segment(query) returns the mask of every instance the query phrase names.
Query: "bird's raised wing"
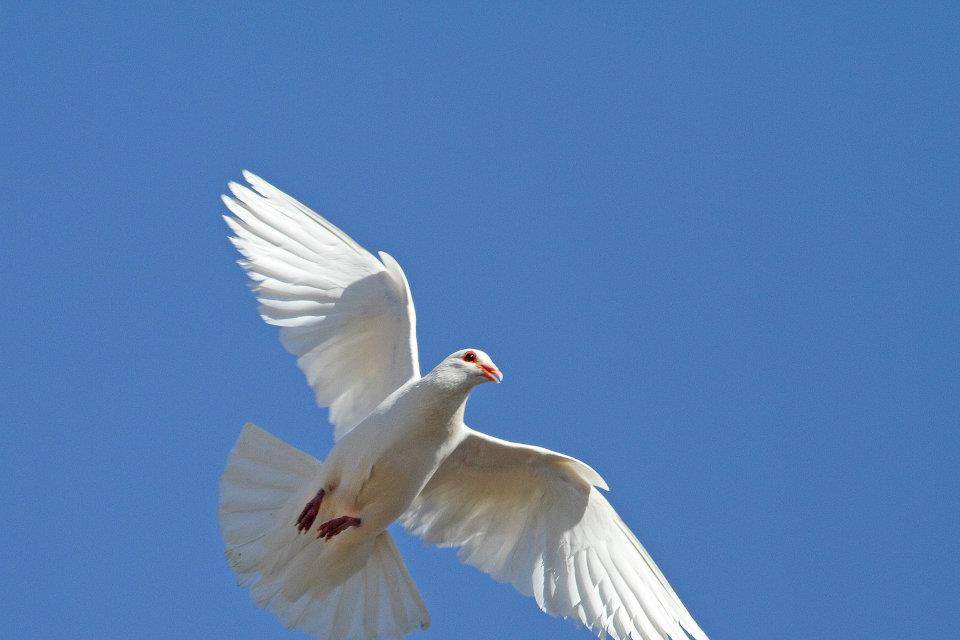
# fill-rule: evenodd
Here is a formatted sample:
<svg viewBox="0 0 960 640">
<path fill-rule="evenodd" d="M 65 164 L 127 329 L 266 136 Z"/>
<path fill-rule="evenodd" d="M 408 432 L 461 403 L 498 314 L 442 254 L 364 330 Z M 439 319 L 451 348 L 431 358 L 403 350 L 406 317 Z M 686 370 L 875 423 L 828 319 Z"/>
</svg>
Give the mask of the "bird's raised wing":
<svg viewBox="0 0 960 640">
<path fill-rule="evenodd" d="M 580 461 L 546 449 L 508 442 L 472 430 L 439 469 L 402 519 L 404 526 L 434 545 L 460 547 L 459 559 L 491 575 L 496 581 L 512 583 L 522 594 L 534 596 L 540 608 L 550 614 L 575 618 L 603 637 L 604 633 L 618 640 L 687 640 L 687 634 L 699 640 L 708 640 L 681 602 L 653 560 L 596 487 L 607 488 L 596 471 Z"/>
<path fill-rule="evenodd" d="M 407 280 L 397 261 L 382 251 L 378 260 L 330 222 L 257 176 L 243 172 L 252 189 L 232 182 L 229 187 L 234 197 L 222 196 L 225 204 L 235 217 L 223 216 L 235 235 L 231 240 L 246 259 L 239 261 L 254 281 L 262 319 L 281 328 L 281 340 L 286 349 L 298 357 L 298 365 L 308 379 L 320 406 L 330 406 L 330 420 L 334 425 L 337 439 L 358 423 L 386 397 L 412 377 L 420 377 L 415 330 L 415 312 Z"/>
</svg>

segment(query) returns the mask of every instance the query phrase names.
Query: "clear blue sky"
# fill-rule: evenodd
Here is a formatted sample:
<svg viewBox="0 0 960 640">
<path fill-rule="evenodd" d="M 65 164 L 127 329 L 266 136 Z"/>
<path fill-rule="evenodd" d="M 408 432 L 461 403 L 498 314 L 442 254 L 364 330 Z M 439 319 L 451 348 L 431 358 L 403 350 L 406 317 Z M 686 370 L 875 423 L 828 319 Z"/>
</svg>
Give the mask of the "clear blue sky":
<svg viewBox="0 0 960 640">
<path fill-rule="evenodd" d="M 893 6 L 675 5 L 669 8 L 427 5 L 387 10 L 226 5 L 202 10 L 12 3 L 0 15 L 4 86 L 0 104 L 2 204 L 0 382 L 3 601 L 0 634 L 22 638 L 293 638 L 237 588 L 224 560 L 216 522 L 217 478 L 241 425 L 249 419 L 319 457 L 330 448 L 331 434 L 294 362 L 258 317 L 220 216 L 219 193 L 247 167 L 320 210 L 370 249 L 386 249 L 402 263 L 414 288 L 424 369 L 463 345 L 487 349 L 506 373 L 505 385 L 479 388 L 467 412 L 472 425 L 500 436 L 563 450 L 596 466 L 612 486 L 611 500 L 653 554 L 695 616 L 714 640 L 949 637 L 958 629 L 960 412 L 960 119 L 960 15 L 954 3 Z M 590 633 L 539 613 L 531 600 L 401 533 L 398 542 L 435 621 L 423 638 L 590 638 Z"/>
</svg>

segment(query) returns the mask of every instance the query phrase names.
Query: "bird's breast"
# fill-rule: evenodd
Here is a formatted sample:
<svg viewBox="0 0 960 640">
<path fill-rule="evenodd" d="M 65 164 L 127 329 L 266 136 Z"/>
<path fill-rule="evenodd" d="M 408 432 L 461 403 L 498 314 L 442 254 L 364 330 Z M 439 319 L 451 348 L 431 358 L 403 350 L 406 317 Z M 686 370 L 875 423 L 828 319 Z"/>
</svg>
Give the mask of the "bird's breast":
<svg viewBox="0 0 960 640">
<path fill-rule="evenodd" d="M 435 472 L 439 465 L 456 445 L 458 434 L 450 430 L 424 429 L 411 432 L 408 437 L 394 440 L 372 464 L 371 471 L 358 496 L 358 506 L 362 509 L 373 509 L 392 522 L 408 509 L 416 497 Z"/>
</svg>

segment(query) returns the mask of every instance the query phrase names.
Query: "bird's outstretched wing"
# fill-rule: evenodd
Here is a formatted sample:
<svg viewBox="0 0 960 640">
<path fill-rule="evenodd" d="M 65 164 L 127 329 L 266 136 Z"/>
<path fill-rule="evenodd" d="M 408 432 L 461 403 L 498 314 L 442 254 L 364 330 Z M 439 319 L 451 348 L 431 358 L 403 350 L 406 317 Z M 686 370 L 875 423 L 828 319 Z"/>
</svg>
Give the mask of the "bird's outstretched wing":
<svg viewBox="0 0 960 640">
<path fill-rule="evenodd" d="M 512 583 L 522 594 L 534 596 L 540 608 L 550 614 L 575 618 L 601 636 L 608 635 L 619 640 L 687 640 L 687 634 L 698 640 L 707 640 L 647 552 L 596 487 L 607 488 L 601 477 L 585 463 L 546 449 L 508 442 L 472 430 L 434 475 L 401 520 L 408 529 L 434 545 L 460 547 L 459 559 L 491 575 L 496 581 Z"/>
<path fill-rule="evenodd" d="M 281 340 L 286 349 L 298 357 L 298 365 L 308 379 L 320 406 L 328 406 L 337 439 L 358 423 L 386 397 L 412 377 L 419 377 L 414 307 L 407 280 L 397 261 L 382 251 L 379 260 L 321 216 L 250 172 L 243 174 L 252 189 L 232 182 L 229 187 L 234 197 L 223 196 L 223 201 L 235 217 L 223 216 L 235 235 L 230 239 L 246 259 L 239 262 L 253 279 L 263 321 L 281 327 Z"/>
</svg>

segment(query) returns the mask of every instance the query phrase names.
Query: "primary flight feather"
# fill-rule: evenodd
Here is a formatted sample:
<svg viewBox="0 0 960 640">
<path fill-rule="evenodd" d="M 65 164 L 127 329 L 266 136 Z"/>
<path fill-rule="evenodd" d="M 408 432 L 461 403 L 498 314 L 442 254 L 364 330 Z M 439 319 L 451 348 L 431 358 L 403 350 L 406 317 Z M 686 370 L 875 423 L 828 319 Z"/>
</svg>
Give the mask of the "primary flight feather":
<svg viewBox="0 0 960 640">
<path fill-rule="evenodd" d="M 321 216 L 253 174 L 243 172 L 250 187 L 232 183 L 224 202 L 233 216 L 225 216 L 244 267 L 254 282 L 262 319 L 280 327 L 282 345 L 295 356 L 320 405 L 329 407 L 336 444 L 322 463 L 249 424 L 242 430 L 221 480 L 220 521 L 229 563 L 258 605 L 269 607 L 285 625 L 329 640 L 399 638 L 430 623 L 426 609 L 386 527 L 395 520 L 434 545 L 459 547 L 459 559 L 532 596 L 546 613 L 573 618 L 600 635 L 622 640 L 708 640 L 646 551 L 597 488 L 608 489 L 600 475 L 582 461 L 542 448 L 505 441 L 469 428 L 463 421 L 466 399 L 475 385 L 502 381 L 502 374 L 487 354 L 477 349 L 458 350 L 421 377 L 418 360 L 415 312 L 408 282 L 397 261 L 381 251 L 378 259 Z"/>
</svg>

